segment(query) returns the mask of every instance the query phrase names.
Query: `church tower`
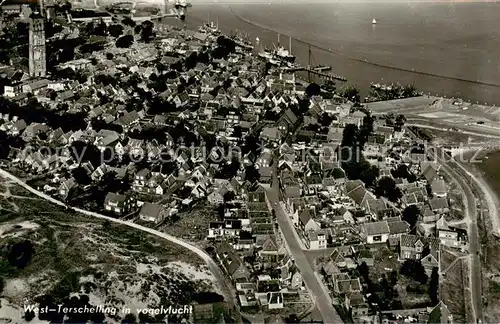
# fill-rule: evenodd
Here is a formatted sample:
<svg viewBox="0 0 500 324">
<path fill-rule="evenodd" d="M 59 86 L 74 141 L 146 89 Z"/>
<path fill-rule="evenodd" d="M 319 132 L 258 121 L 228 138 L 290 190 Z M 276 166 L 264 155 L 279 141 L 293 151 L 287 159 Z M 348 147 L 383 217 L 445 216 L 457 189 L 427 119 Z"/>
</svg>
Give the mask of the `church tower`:
<svg viewBox="0 0 500 324">
<path fill-rule="evenodd" d="M 30 19 L 29 32 L 29 73 L 31 77 L 44 77 L 46 74 L 46 46 L 45 39 L 44 22 L 44 18 L 40 16 L 33 15 Z"/>
</svg>

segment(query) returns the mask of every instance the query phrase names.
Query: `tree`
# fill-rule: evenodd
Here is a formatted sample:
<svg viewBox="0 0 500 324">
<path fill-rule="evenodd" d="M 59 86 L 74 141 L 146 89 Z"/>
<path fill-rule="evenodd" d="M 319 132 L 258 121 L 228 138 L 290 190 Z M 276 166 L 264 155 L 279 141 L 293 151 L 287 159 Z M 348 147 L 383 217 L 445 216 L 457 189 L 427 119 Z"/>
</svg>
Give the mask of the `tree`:
<svg viewBox="0 0 500 324">
<path fill-rule="evenodd" d="M 125 17 L 122 21 L 122 25 L 123 24 L 127 26 L 131 26 L 130 27 L 134 28 L 136 25 L 135 21 L 129 17 Z"/>
<path fill-rule="evenodd" d="M 408 259 L 402 264 L 401 271 L 400 273 L 405 276 L 412 278 L 422 284 L 423 284 L 427 283 L 428 277 L 426 273 L 425 269 L 420 260 L 412 259 Z"/>
<path fill-rule="evenodd" d="M 390 200 L 390 201 L 395 202 L 402 197 L 402 193 L 400 189 L 397 187 L 395 182 L 392 178 L 388 177 L 382 177 L 377 183 L 375 190 L 375 194 L 378 196 L 383 196 Z"/>
<path fill-rule="evenodd" d="M 116 46 L 120 48 L 129 48 L 134 42 L 134 37 L 131 35 L 126 35 L 119 37 L 116 41 Z"/>
<path fill-rule="evenodd" d="M 260 179 L 260 175 L 257 169 L 252 165 L 248 166 L 245 169 L 246 180 L 247 180 L 252 183 L 256 182 L 257 181 Z"/>
<path fill-rule="evenodd" d="M 343 97 L 356 103 L 359 103 L 360 101 L 360 92 L 358 88 L 354 86 L 348 85 L 347 85 L 340 91 L 340 95 Z"/>
<path fill-rule="evenodd" d="M 238 125 L 233 128 L 233 131 L 232 136 L 237 138 L 241 138 L 242 136 L 242 130 L 241 126 Z"/>
<path fill-rule="evenodd" d="M 439 278 L 438 267 L 434 267 L 432 271 L 431 276 L 429 283 L 429 291 L 428 289 L 429 296 L 431 300 L 432 306 L 438 305 L 439 299 L 438 293 L 439 289 Z"/>
<path fill-rule="evenodd" d="M 150 42 L 155 36 L 154 29 L 154 25 L 151 21 L 147 20 L 149 21 L 145 21 L 141 24 L 141 28 L 142 27 L 140 31 L 141 35 L 141 39 L 145 42 Z"/>
<path fill-rule="evenodd" d="M 420 209 L 415 205 L 410 205 L 405 208 L 402 214 L 402 219 L 408 223 L 412 232 L 415 232 L 415 227 L 420 215 Z"/>
<path fill-rule="evenodd" d="M 109 30 L 108 30 L 110 35 L 116 38 L 120 37 L 123 33 L 123 26 L 119 24 L 114 24 L 110 26 L 109 25 Z"/>
<path fill-rule="evenodd" d="M 306 95 L 309 97 L 315 96 L 320 94 L 321 92 L 321 88 L 318 84 L 314 83 L 312 83 L 308 85 L 305 91 Z"/>
<path fill-rule="evenodd" d="M 25 241 L 17 243 L 10 247 L 7 258 L 10 265 L 15 267 L 19 269 L 23 269 L 28 265 L 31 260 L 34 253 L 34 247 L 32 242 L 26 239 Z"/>
<path fill-rule="evenodd" d="M 87 185 L 91 183 L 91 179 L 88 174 L 86 170 L 82 167 L 81 166 L 72 170 L 72 175 L 75 179 L 78 184 L 83 185 Z"/>
<path fill-rule="evenodd" d="M 395 129 L 399 131 L 401 130 L 404 125 L 406 121 L 406 117 L 404 115 L 400 114 L 396 117 L 395 125 Z"/>
<path fill-rule="evenodd" d="M 34 311 L 30 310 L 28 310 L 27 312 L 26 310 L 24 317 L 25 321 L 29 322 L 34 319 L 36 315 L 35 315 Z"/>
<path fill-rule="evenodd" d="M 395 178 L 402 178 L 407 179 L 407 181 L 411 183 L 416 181 L 417 179 L 415 175 L 409 171 L 407 165 L 405 164 L 400 164 L 396 169 L 392 169 L 391 172 L 392 176 Z"/>
<path fill-rule="evenodd" d="M 343 131 L 343 135 L 341 145 L 343 147 L 347 146 L 348 147 L 354 147 L 357 145 L 358 137 L 358 128 L 356 125 L 352 124 L 347 124 L 344 129 Z"/>
<path fill-rule="evenodd" d="M 136 322 L 136 318 L 134 314 L 130 313 L 131 314 L 127 314 L 122 321 L 122 324 L 135 324 Z"/>
</svg>

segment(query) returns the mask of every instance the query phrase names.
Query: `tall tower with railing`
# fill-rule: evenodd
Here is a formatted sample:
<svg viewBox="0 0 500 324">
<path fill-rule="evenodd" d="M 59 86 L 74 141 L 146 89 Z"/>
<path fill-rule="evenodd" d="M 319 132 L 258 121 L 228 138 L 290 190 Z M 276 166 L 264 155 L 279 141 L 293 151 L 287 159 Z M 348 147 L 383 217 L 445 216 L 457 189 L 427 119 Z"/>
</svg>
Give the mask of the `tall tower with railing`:
<svg viewBox="0 0 500 324">
<path fill-rule="evenodd" d="M 46 74 L 46 46 L 44 25 L 43 10 L 43 0 L 39 0 L 40 4 L 39 13 L 34 13 L 30 19 L 29 28 L 29 73 L 31 77 L 44 77 Z"/>
</svg>

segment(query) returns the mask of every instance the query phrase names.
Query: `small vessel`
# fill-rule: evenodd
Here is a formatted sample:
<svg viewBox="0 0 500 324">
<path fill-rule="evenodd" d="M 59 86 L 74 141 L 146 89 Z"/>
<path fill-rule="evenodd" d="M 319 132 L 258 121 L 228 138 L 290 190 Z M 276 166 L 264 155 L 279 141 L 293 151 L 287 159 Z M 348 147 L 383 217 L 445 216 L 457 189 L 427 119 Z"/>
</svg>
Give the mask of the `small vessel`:
<svg viewBox="0 0 500 324">
<path fill-rule="evenodd" d="M 372 23 L 373 25 L 377 24 L 377 22 L 375 18 L 373 18 Z"/>
<path fill-rule="evenodd" d="M 258 38 L 257 36 L 255 41 L 258 42 L 256 43 L 260 42 L 259 36 Z"/>
</svg>

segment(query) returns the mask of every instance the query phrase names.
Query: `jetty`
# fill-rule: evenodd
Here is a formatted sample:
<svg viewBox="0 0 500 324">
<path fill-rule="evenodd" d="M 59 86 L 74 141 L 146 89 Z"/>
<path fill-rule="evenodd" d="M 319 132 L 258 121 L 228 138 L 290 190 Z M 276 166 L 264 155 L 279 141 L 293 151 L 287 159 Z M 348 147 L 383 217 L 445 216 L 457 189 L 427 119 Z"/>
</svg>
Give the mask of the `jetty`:
<svg viewBox="0 0 500 324">
<path fill-rule="evenodd" d="M 294 66 L 283 67 L 280 69 L 284 72 L 293 73 L 293 72 L 304 71 L 308 73 L 308 81 L 311 82 L 311 75 L 315 75 L 320 77 L 320 78 L 332 81 L 336 80 L 341 81 L 346 81 L 348 80 L 344 77 L 335 73 L 327 72 L 332 70 L 332 67 L 327 65 L 313 65 L 314 60 L 313 59 L 311 50 L 309 47 L 309 65 L 307 66 L 294 65 Z"/>
</svg>

